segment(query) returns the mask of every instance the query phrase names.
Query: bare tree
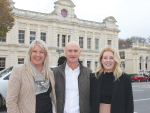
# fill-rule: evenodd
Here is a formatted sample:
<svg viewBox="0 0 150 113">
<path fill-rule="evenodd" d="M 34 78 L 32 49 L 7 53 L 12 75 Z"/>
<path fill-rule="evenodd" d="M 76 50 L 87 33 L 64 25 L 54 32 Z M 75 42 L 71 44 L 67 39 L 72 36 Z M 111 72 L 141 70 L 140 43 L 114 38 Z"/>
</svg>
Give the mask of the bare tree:
<svg viewBox="0 0 150 113">
<path fill-rule="evenodd" d="M 119 38 L 118 42 L 119 40 L 119 47 L 131 47 L 132 45 L 132 43 L 137 43 L 146 44 L 150 44 L 150 37 L 146 38 L 134 36 L 130 37 L 132 38 L 121 39 Z"/>
</svg>

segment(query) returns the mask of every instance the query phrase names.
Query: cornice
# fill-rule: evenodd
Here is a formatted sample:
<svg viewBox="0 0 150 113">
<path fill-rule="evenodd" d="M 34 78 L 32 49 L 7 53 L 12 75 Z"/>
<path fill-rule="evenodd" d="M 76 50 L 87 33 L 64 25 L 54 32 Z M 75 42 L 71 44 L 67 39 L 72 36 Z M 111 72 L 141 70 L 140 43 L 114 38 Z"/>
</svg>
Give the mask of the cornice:
<svg viewBox="0 0 150 113">
<path fill-rule="evenodd" d="M 83 27 L 86 27 L 100 29 L 105 29 L 111 31 L 120 32 L 120 30 L 116 29 L 108 28 L 106 27 L 106 23 L 95 22 L 93 21 L 84 20 L 76 18 L 72 18 L 68 19 L 68 18 L 65 19 L 61 18 L 57 15 L 43 13 L 31 11 L 23 10 L 15 8 L 14 7 L 13 14 L 14 12 L 14 16 L 18 17 L 32 19 L 33 21 L 33 19 L 45 21 L 50 22 L 55 22 L 62 23 L 70 25 L 75 25 Z"/>
</svg>

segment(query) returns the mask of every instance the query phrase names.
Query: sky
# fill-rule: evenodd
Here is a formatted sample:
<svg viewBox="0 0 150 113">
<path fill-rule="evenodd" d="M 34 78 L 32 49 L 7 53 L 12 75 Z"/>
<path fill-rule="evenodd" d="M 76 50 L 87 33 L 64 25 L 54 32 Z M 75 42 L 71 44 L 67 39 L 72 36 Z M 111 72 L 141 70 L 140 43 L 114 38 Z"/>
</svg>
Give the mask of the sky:
<svg viewBox="0 0 150 113">
<path fill-rule="evenodd" d="M 119 26 L 119 30 L 121 31 L 119 34 L 119 38 L 125 39 L 130 37 L 135 36 L 146 38 L 148 38 L 150 35 L 150 0 L 70 0 L 74 3 L 75 7 L 74 9 L 77 17 L 77 18 L 85 20 L 93 21 L 98 22 L 103 22 L 103 20 L 107 17 L 112 16 L 116 19 L 117 23 L 115 23 Z M 54 9 L 54 2 L 59 1 L 57 0 L 13 0 L 14 3 L 15 1 L 15 5 L 14 6 L 19 9 L 29 10 L 38 12 L 47 13 L 51 13 Z"/>
</svg>

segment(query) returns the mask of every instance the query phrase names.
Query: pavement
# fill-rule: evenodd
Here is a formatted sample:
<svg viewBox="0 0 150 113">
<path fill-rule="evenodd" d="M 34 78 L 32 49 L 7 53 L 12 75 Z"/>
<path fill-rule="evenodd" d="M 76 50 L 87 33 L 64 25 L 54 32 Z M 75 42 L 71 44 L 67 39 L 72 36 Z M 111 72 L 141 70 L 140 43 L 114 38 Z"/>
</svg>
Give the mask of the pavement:
<svg viewBox="0 0 150 113">
<path fill-rule="evenodd" d="M 134 113 L 150 113 L 150 82 L 132 82 L 133 93 L 134 101 Z M 8 113 L 6 112 L 6 108 L 4 105 L 1 109 L 0 107 L 0 113 Z"/>
</svg>

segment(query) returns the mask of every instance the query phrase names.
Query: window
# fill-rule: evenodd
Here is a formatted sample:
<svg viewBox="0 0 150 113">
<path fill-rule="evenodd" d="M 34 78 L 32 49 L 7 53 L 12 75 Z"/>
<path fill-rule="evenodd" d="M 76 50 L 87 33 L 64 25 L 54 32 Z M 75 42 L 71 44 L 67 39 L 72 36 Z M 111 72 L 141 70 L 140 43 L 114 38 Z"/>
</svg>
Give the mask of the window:
<svg viewBox="0 0 150 113">
<path fill-rule="evenodd" d="M 24 64 L 24 58 L 18 58 L 18 64 Z"/>
<path fill-rule="evenodd" d="M 19 30 L 19 33 L 18 42 L 24 44 L 25 32 L 24 30 Z"/>
<path fill-rule="evenodd" d="M 68 37 L 68 42 L 70 42 L 70 34 Z"/>
<path fill-rule="evenodd" d="M 87 66 L 90 70 L 91 66 L 91 61 L 87 61 Z"/>
<path fill-rule="evenodd" d="M 83 37 L 79 37 L 79 44 L 80 48 L 83 48 Z"/>
<path fill-rule="evenodd" d="M 121 59 L 125 59 L 125 52 L 123 51 L 124 52 L 119 52 L 120 57 Z"/>
<path fill-rule="evenodd" d="M 91 38 L 87 38 L 87 49 L 91 49 Z"/>
<path fill-rule="evenodd" d="M 125 62 L 121 62 L 122 68 L 125 69 Z"/>
<path fill-rule="evenodd" d="M 95 49 L 98 50 L 99 46 L 99 39 L 95 39 Z"/>
<path fill-rule="evenodd" d="M 6 42 L 6 37 L 2 38 L 1 37 L 0 42 Z"/>
<path fill-rule="evenodd" d="M 141 58 L 140 56 L 139 63 L 139 68 L 141 71 Z"/>
<path fill-rule="evenodd" d="M 4 69 L 5 69 L 5 58 L 0 58 L 0 71 Z"/>
<path fill-rule="evenodd" d="M 99 62 L 95 61 L 95 72 L 97 69 L 98 63 Z"/>
<path fill-rule="evenodd" d="M 65 47 L 65 37 L 67 36 L 63 35 L 62 36 L 62 47 Z"/>
<path fill-rule="evenodd" d="M 146 71 L 147 69 L 147 59 L 146 57 L 145 66 Z"/>
<path fill-rule="evenodd" d="M 34 39 L 35 41 L 35 32 L 34 31 L 30 31 L 30 45 Z"/>
<path fill-rule="evenodd" d="M 57 47 L 59 47 L 59 37 L 60 35 L 58 33 L 57 38 Z"/>
<path fill-rule="evenodd" d="M 111 40 L 108 40 L 107 44 L 108 42 L 108 46 L 111 46 Z"/>
<path fill-rule="evenodd" d="M 46 41 L 46 33 L 42 33 L 41 31 L 41 41 L 42 39 L 45 43 Z"/>
</svg>

